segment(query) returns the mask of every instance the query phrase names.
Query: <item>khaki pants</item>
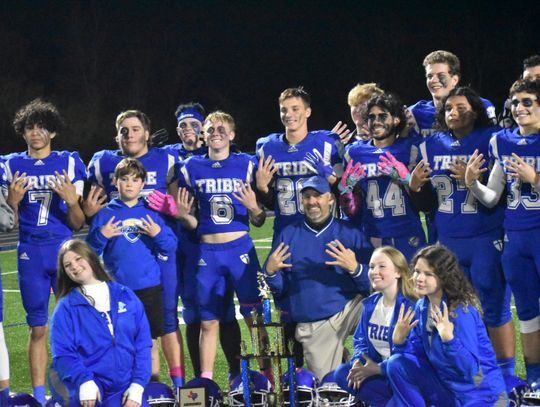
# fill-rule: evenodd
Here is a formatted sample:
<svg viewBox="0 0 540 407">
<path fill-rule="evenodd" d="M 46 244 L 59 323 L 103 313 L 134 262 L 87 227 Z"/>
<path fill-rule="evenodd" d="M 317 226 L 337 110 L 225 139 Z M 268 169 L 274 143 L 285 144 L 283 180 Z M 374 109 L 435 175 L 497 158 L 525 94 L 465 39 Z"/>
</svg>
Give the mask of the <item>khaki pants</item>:
<svg viewBox="0 0 540 407">
<path fill-rule="evenodd" d="M 362 300 L 364 296 L 358 295 L 347 303 L 342 311 L 339 312 L 327 319 L 313 322 L 298 323 L 295 336 L 298 341 L 302 344 L 307 367 L 311 371 L 320 379 L 329 372 L 337 368 L 342 362 L 344 343 L 348 336 L 354 332 L 359 321 L 363 307 Z"/>
</svg>

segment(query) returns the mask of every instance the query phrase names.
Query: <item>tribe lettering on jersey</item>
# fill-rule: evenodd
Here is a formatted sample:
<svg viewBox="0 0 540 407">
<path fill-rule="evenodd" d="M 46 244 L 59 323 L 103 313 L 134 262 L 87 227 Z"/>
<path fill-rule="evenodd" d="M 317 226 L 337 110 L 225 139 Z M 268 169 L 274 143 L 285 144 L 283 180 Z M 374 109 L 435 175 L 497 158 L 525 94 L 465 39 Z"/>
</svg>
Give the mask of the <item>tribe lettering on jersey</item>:
<svg viewBox="0 0 540 407">
<path fill-rule="evenodd" d="M 201 235 L 249 230 L 249 216 L 247 208 L 233 196 L 239 183 L 253 183 L 256 164 L 254 157 L 243 153 L 231 153 L 228 158 L 218 161 L 211 160 L 206 156 L 192 156 L 186 160 L 180 169 L 179 186 L 183 187 L 187 186 L 194 194 L 199 206 L 199 219 L 198 233 Z"/>
<path fill-rule="evenodd" d="M 487 158 L 491 136 L 501 128 L 495 127 L 476 129 L 466 136 L 460 139 L 455 138 L 450 132 L 438 132 L 427 138 L 420 144 L 419 148 L 422 158 L 428 162 L 432 170 L 431 181 L 438 198 L 438 207 L 435 213 L 435 224 L 439 236 L 460 238 L 478 236 L 491 231 L 502 228 L 504 213 L 502 206 L 498 205 L 493 208 L 488 208 L 478 202 L 472 193 L 465 185 L 464 181 L 458 181 L 451 177 L 450 165 L 457 160 L 467 161 L 476 149 Z"/>
<path fill-rule="evenodd" d="M 322 156 L 324 161 L 333 167 L 340 166 L 341 162 L 336 145 L 337 136 L 331 132 L 322 130 L 309 132 L 305 138 L 297 144 L 288 144 L 284 134 L 273 134 L 258 140 L 257 158 L 271 156 L 275 161 L 278 170 L 274 178 L 274 192 L 275 210 L 274 233 L 278 233 L 286 226 L 303 217 L 303 211 L 300 192 L 303 184 L 307 178 L 317 175 L 306 164 L 306 154 L 316 151 Z"/>
<path fill-rule="evenodd" d="M 13 180 L 14 175 L 17 171 L 21 174 L 26 173 L 30 180 L 31 187 L 25 194 L 19 208 L 19 241 L 26 242 L 49 240 L 59 240 L 71 237 L 72 231 L 68 225 L 67 215 L 68 211 L 66 203 L 49 187 L 49 181 L 55 179 L 55 173 L 63 174 L 64 169 L 66 171 L 70 180 L 75 186 L 77 194 L 82 196 L 86 174 L 85 167 L 77 152 L 53 151 L 48 157 L 41 159 L 34 159 L 25 152 L 21 153 L 14 153 L 4 157 L 5 178 L 1 181 L 6 189 Z"/>
<path fill-rule="evenodd" d="M 352 144 L 345 153 L 345 158 L 347 162 L 351 160 L 355 163 L 360 162 L 366 171 L 366 177 L 361 180 L 359 184 L 363 193 L 363 202 L 362 219 L 368 237 L 393 238 L 415 234 L 419 229 L 420 221 L 417 212 L 413 209 L 409 196 L 401 185 L 387 176 L 379 172 L 377 165 L 380 156 L 390 152 L 398 160 L 411 169 L 416 165 L 417 149 L 414 138 L 407 138 L 399 138 L 390 146 L 382 148 L 375 147 L 372 141 L 358 141 Z"/>
<path fill-rule="evenodd" d="M 518 178 L 506 175 L 507 206 L 505 211 L 504 228 L 510 230 L 527 230 L 540 228 L 540 192 L 529 183 L 523 182 Z M 494 135 L 490 142 L 490 150 L 489 148 L 490 159 L 497 160 L 504 170 L 505 161 L 512 159 L 512 153 L 516 154 L 535 169 L 535 171 L 540 172 L 540 132 L 524 136 L 519 133 L 519 128 L 514 129 L 504 129 Z"/>
<path fill-rule="evenodd" d="M 432 100 L 421 100 L 408 108 L 414 116 L 416 123 L 415 129 L 421 136 L 426 137 L 438 131 L 434 129 L 436 110 L 436 108 Z M 489 119 L 495 123 L 496 119 L 496 114 L 494 105 L 488 99 L 481 98 L 486 110 Z"/>
<path fill-rule="evenodd" d="M 163 193 L 167 193 L 167 186 L 174 181 L 175 163 L 179 160 L 173 155 L 164 150 L 157 148 L 150 148 L 147 154 L 137 158 L 143 165 L 147 172 L 147 177 L 145 181 L 145 187 L 141 192 L 141 196 L 145 196 L 149 194 L 154 190 L 158 190 Z M 109 200 L 118 197 L 118 192 L 116 187 L 113 183 L 114 171 L 119 162 L 125 157 L 120 150 L 104 150 L 95 153 L 90 162 L 88 169 L 90 181 L 99 185 L 105 190 L 109 198 Z"/>
<path fill-rule="evenodd" d="M 394 306 L 385 307 L 381 296 L 374 309 L 368 324 L 368 331 L 367 333 L 368 339 L 376 350 L 384 360 L 390 356 L 390 337 L 389 339 L 390 326 L 392 319 Z"/>
</svg>

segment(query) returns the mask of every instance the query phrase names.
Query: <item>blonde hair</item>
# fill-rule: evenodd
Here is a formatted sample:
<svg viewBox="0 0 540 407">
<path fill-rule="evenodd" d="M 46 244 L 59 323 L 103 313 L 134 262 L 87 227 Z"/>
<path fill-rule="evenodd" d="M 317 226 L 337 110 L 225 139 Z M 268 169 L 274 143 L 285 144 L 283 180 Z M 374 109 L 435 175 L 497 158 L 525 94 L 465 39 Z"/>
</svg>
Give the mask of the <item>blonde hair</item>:
<svg viewBox="0 0 540 407">
<path fill-rule="evenodd" d="M 207 116 L 204 122 L 204 123 L 220 121 L 228 124 L 230 128 L 234 133 L 235 129 L 235 122 L 233 117 L 228 113 L 221 111 L 218 110 L 211 113 Z"/>
<path fill-rule="evenodd" d="M 381 95 L 385 92 L 378 87 L 376 83 L 365 83 L 363 84 L 358 84 L 349 91 L 348 98 L 348 102 L 349 106 L 357 106 L 362 103 L 367 102 L 372 96 L 377 95 Z"/>
<path fill-rule="evenodd" d="M 419 298 L 413 286 L 412 279 L 412 274 L 406 259 L 404 255 L 398 250 L 390 246 L 383 246 L 374 250 L 373 255 L 377 253 L 381 253 L 385 255 L 390 259 L 394 266 L 400 274 L 400 278 L 398 280 L 398 287 L 402 294 L 410 300 L 415 301 Z"/>
</svg>

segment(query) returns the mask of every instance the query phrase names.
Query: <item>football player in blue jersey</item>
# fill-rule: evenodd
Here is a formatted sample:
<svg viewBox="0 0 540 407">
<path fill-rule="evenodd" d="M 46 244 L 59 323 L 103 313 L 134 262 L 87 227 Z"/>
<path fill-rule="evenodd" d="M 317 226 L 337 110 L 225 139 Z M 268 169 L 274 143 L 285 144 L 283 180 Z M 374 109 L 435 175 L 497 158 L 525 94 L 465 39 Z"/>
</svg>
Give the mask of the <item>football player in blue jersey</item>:
<svg viewBox="0 0 540 407">
<path fill-rule="evenodd" d="M 177 260 L 178 294 L 181 298 L 183 307 L 182 313 L 186 328 L 186 341 L 195 377 L 201 374 L 199 348 L 200 326 L 201 321 L 196 292 L 196 279 L 197 263 L 199 259 L 199 241 L 196 230 L 187 230 L 179 224 L 176 231 L 178 239 Z M 189 103 L 179 105 L 176 110 L 175 115 L 177 122 L 177 133 L 181 142 L 161 147 L 178 156 L 181 162 L 192 156 L 206 154 L 208 149 L 203 146 L 204 140 L 203 123 L 205 119 L 206 113 L 202 105 L 198 103 Z M 228 290 L 230 294 L 230 300 L 225 309 L 219 325 L 219 339 L 229 366 L 229 374 L 232 379 L 240 373 L 240 361 L 237 357 L 240 353 L 241 334 L 239 325 L 235 316 L 234 291 L 231 286 Z M 154 191 L 149 197 L 150 207 L 163 213 L 173 215 L 176 210 L 175 198 L 170 195 L 164 195 L 158 191 Z M 173 201 L 169 206 L 168 201 Z"/>
<path fill-rule="evenodd" d="M 449 91 L 456 87 L 460 81 L 461 75 L 460 61 L 457 56 L 450 52 L 441 50 L 437 50 L 432 52 L 426 56 L 423 62 L 426 78 L 426 83 L 428 90 L 432 96 L 432 100 L 421 100 L 409 107 L 414 117 L 416 131 L 425 137 L 431 135 L 434 131 L 435 117 L 436 109 L 440 107 L 442 98 L 448 95 Z M 482 99 L 488 116 L 495 124 L 496 118 L 495 109 L 492 103 L 486 99 Z"/>
<path fill-rule="evenodd" d="M 200 239 L 200 252 L 197 275 L 197 292 L 201 321 L 200 353 L 201 357 L 201 376 L 212 380 L 216 349 L 219 322 L 223 314 L 223 308 L 228 304 L 227 293 L 227 285 L 232 282 L 240 303 L 240 309 L 248 326 L 252 324 L 252 311 L 259 308 L 260 302 L 257 280 L 257 273 L 260 269 L 255 249 L 248 233 L 250 222 L 256 226 L 263 225 L 265 218 L 265 212 L 258 204 L 252 185 L 255 177 L 256 163 L 254 157 L 241 153 L 230 152 L 231 143 L 235 136 L 235 122 L 231 115 L 219 110 L 208 115 L 204 123 L 204 128 L 208 150 L 207 154 L 200 156 L 194 155 L 186 160 L 180 170 L 180 189 L 178 195 L 178 217 L 187 229 L 197 229 Z M 194 216 L 191 212 L 191 208 L 196 206 L 198 214 Z M 184 186 L 190 190 L 196 202 L 188 196 L 188 191 Z M 270 371 L 265 371 L 266 375 L 271 376 Z"/>
<path fill-rule="evenodd" d="M 19 243 L 17 252 L 20 289 L 30 331 L 28 354 L 34 395 L 38 401 L 45 404 L 45 374 L 47 362 L 47 334 L 48 306 L 51 289 L 56 290 L 56 269 L 54 259 L 62 241 L 71 237 L 74 230 L 79 230 L 84 224 L 84 215 L 80 205 L 86 173 L 78 152 L 52 151 L 51 142 L 62 129 L 63 121 L 56 107 L 50 103 L 37 99 L 18 110 L 13 121 L 15 132 L 24 138 L 28 147 L 26 152 L 14 153 L 4 157 L 6 175 L 3 185 L 8 191 L 6 200 L 18 219 L 19 223 Z"/>
<path fill-rule="evenodd" d="M 120 113 L 117 117 L 115 122 L 117 133 L 116 140 L 119 146 L 118 150 L 103 150 L 95 153 L 91 160 L 88 168 L 89 180 L 92 184 L 89 194 L 84 203 L 85 215 L 90 218 L 106 205 L 108 201 L 118 196 L 118 190 L 113 182 L 115 169 L 118 163 L 125 157 L 137 158 L 142 164 L 146 170 L 147 175 L 141 195 L 146 196 L 156 189 L 164 194 L 168 191 L 175 195 L 177 188 L 174 176 L 177 157 L 166 150 L 150 147 L 150 120 L 146 114 L 137 110 L 128 110 Z M 159 258 L 163 290 L 165 321 L 165 333 L 160 339 L 164 355 L 168 366 L 171 379 L 175 386 L 182 385 L 184 378 L 184 372 L 182 340 L 178 325 L 177 304 L 178 306 L 176 266 L 176 255 L 174 251 L 170 256 Z M 153 379 L 158 380 L 159 370 L 157 348 L 153 348 Z M 174 219 L 163 217 L 166 222 L 165 227 L 174 230 L 176 227 Z"/>
<path fill-rule="evenodd" d="M 3 323 L 3 298 L 1 274 L 0 276 L 0 405 L 4 405 L 6 402 L 9 395 L 9 357 L 4 336 Z M 0 191 L 0 231 L 3 232 L 7 231 L 13 228 L 15 224 L 15 219 L 13 211 L 6 202 L 4 194 Z M 0 179 L 3 179 L 5 175 L 2 163 L 0 163 Z"/>
<path fill-rule="evenodd" d="M 470 158 L 467 165 L 465 176 L 466 185 L 480 202 L 489 207 L 496 206 L 505 189 L 507 195 L 504 219 L 505 238 L 502 260 L 503 269 L 514 296 L 519 321 L 528 383 L 539 382 L 540 376 L 540 252 L 536 244 L 540 238 L 540 174 L 540 80 L 535 81 L 522 79 L 515 82 L 510 89 L 510 97 L 512 104 L 512 114 L 518 126 L 516 129 L 505 129 L 495 134 L 490 141 L 489 158 L 493 166 L 486 186 L 479 181 L 483 172 L 487 171 L 483 154 L 476 151 Z"/>
<path fill-rule="evenodd" d="M 425 139 L 419 146 L 422 160 L 412 173 L 409 185 L 413 199 L 423 184 L 436 194 L 437 200 L 434 221 L 439 241 L 455 253 L 465 274 L 471 281 L 479 296 L 484 312 L 484 320 L 497 357 L 498 364 L 505 375 L 513 375 L 515 364 L 514 354 L 515 350 L 514 330 L 510 307 L 510 291 L 504 277 L 501 262 L 503 231 L 502 224 L 504 213 L 502 205 L 497 205 L 493 208 L 488 208 L 478 202 L 465 186 L 464 177 L 466 162 L 476 149 L 486 156 L 488 152 L 489 142 L 494 132 L 501 129 L 492 126 L 479 96 L 469 87 L 460 87 L 452 89 L 448 96 L 442 99 L 442 106 L 436 116 L 436 126 L 440 131 Z"/>
<path fill-rule="evenodd" d="M 404 186 L 407 182 L 406 174 L 402 176 L 395 172 L 385 170 L 389 160 L 399 160 L 405 166 L 413 167 L 416 163 L 417 149 L 415 145 L 416 139 L 412 137 L 400 138 L 398 136 L 407 123 L 401 102 L 395 95 L 386 93 L 369 99 L 364 115 L 371 133 L 371 140 L 359 141 L 349 146 L 345 154 L 345 160 L 362 166 L 364 170 L 362 178 L 359 183 L 362 201 L 361 225 L 365 228 L 365 232 L 374 247 L 389 245 L 395 247 L 410 259 L 416 250 L 424 245 L 426 241 L 417 211 L 412 206 L 409 195 Z M 357 214 L 345 209 L 355 222 L 359 222 Z M 407 169 L 401 168 L 400 172 Z"/>
</svg>

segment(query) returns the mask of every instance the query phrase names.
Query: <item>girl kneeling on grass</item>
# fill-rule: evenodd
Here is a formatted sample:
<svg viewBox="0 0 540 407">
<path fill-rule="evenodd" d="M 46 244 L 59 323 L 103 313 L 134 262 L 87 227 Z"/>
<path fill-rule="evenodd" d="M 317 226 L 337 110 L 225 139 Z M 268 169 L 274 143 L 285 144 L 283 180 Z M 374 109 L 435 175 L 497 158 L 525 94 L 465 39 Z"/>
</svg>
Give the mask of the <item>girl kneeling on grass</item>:
<svg viewBox="0 0 540 407">
<path fill-rule="evenodd" d="M 401 305 L 393 335 L 394 353 L 387 362 L 387 373 L 394 394 L 393 401 L 395 406 L 420 406 L 424 405 L 449 406 L 507 406 L 508 400 L 502 375 L 497 365 L 495 355 L 482 320 L 479 301 L 470 284 L 460 269 L 458 261 L 451 251 L 440 245 L 432 245 L 418 251 L 412 260 L 413 278 L 417 294 L 424 297 L 417 302 L 414 310 Z"/>
</svg>

